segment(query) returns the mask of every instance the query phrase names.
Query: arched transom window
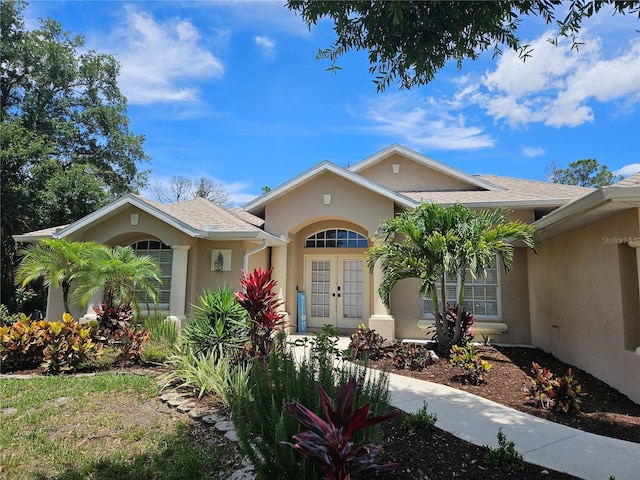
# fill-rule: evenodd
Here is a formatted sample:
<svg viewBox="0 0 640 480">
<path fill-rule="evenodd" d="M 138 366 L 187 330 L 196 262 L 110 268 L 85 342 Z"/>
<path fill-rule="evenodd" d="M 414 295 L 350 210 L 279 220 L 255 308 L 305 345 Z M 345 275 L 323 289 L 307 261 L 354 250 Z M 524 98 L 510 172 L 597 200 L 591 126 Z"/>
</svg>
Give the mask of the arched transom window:
<svg viewBox="0 0 640 480">
<path fill-rule="evenodd" d="M 307 237 L 305 244 L 305 248 L 368 248 L 368 241 L 366 237 L 354 231 L 343 229 L 328 229 L 316 233 Z"/>
<path fill-rule="evenodd" d="M 141 240 L 130 245 L 138 256 L 142 256 L 147 255 L 154 259 L 160 268 L 162 277 L 162 285 L 159 286 L 159 296 L 158 301 L 161 307 L 168 307 L 170 298 L 171 284 L 172 260 L 173 251 L 170 246 L 156 240 Z M 142 303 L 150 303 L 151 299 L 142 297 L 137 300 Z"/>
</svg>

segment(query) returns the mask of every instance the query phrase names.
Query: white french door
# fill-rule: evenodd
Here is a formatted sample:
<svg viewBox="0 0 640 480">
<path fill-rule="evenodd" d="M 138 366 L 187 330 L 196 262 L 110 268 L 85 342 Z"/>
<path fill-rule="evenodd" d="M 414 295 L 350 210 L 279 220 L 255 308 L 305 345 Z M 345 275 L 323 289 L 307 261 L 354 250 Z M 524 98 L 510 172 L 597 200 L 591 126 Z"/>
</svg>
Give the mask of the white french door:
<svg viewBox="0 0 640 480">
<path fill-rule="evenodd" d="M 356 328 L 360 323 L 365 323 L 369 316 L 369 274 L 362 256 L 331 256 L 308 256 L 305 260 L 305 289 L 307 293 L 307 314 L 309 327 L 319 328 L 326 324 L 339 328 Z"/>
</svg>

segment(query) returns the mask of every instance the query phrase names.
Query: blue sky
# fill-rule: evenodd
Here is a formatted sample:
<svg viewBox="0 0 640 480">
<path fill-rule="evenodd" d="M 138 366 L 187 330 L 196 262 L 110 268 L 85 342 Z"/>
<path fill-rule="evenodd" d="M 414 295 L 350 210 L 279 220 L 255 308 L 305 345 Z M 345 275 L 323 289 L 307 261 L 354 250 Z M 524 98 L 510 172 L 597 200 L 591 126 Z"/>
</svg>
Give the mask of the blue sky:
<svg viewBox="0 0 640 480">
<path fill-rule="evenodd" d="M 607 9 L 584 25 L 579 52 L 570 51 L 570 41 L 561 41 L 557 48 L 547 42 L 553 31 L 538 18 L 526 18 L 520 36 L 534 47 L 533 56 L 524 63 L 511 51 L 493 60 L 490 52 L 478 60 L 465 62 L 461 71 L 449 64 L 429 85 L 407 91 L 392 86 L 383 93 L 376 93 L 365 52 L 348 54 L 338 62 L 342 69 L 336 75 L 326 71 L 329 63 L 314 59 L 318 49 L 329 47 L 334 38 L 329 21 L 309 30 L 304 22 L 286 9 L 283 1 L 195 1 L 189 2 L 33 1 L 24 12 L 28 27 L 35 27 L 38 17 L 51 17 L 61 22 L 65 29 L 85 36 L 88 48 L 113 55 L 122 63 L 119 85 L 128 99 L 132 131 L 146 136 L 145 149 L 152 161 L 140 167 L 151 170 L 150 182 L 164 182 L 175 174 L 193 178 L 208 176 L 226 185 L 236 202 L 242 204 L 259 194 L 263 185 L 273 188 L 325 159 L 346 167 L 395 142 L 465 171 L 542 180 L 550 163 L 562 167 L 575 160 L 593 158 L 624 176 L 640 171 L 640 37 L 638 16 L 612 16 Z"/>
</svg>

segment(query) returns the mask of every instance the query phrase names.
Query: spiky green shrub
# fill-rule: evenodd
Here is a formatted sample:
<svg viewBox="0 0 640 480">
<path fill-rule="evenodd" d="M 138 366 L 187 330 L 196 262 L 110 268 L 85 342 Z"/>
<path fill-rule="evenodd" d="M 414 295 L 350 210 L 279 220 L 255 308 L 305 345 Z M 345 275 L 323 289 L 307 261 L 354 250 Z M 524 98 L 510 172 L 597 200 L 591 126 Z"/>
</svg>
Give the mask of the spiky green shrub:
<svg viewBox="0 0 640 480">
<path fill-rule="evenodd" d="M 322 477 L 317 467 L 305 460 L 301 461 L 290 448 L 279 442 L 291 440 L 293 435 L 300 433 L 300 423 L 285 411 L 284 405 L 299 402 L 317 414 L 323 411 L 317 389 L 320 385 L 330 397 L 336 397 L 339 389 L 346 385 L 350 377 L 355 377 L 357 387 L 353 403 L 360 405 L 368 404 L 373 415 L 387 414 L 389 408 L 388 375 L 383 372 L 369 372 L 364 368 L 356 365 L 346 364 L 341 368 L 337 368 L 327 358 L 330 353 L 315 350 L 313 340 L 310 344 L 310 351 L 298 360 L 292 349 L 285 347 L 283 339 L 279 336 L 266 361 L 254 360 L 250 367 L 249 378 L 246 384 L 236 386 L 231 397 L 232 418 L 237 432 L 242 453 L 252 461 L 259 479 L 286 478 L 317 479 Z M 379 426 L 375 426 L 357 433 L 353 441 L 360 443 L 378 443 L 380 432 Z"/>
<path fill-rule="evenodd" d="M 407 430 L 429 430 L 427 431 L 434 430 L 437 419 L 437 414 L 428 412 L 428 403 L 424 400 L 423 405 L 417 412 L 411 413 L 404 413 L 402 419 L 402 427 Z"/>
<path fill-rule="evenodd" d="M 239 358 L 248 338 L 249 322 L 247 311 L 240 305 L 234 293 L 228 285 L 204 292 L 198 299 L 198 304 L 193 306 L 194 315 L 182 332 L 183 342 L 198 355 L 212 356 L 214 360 L 223 356 L 232 359 Z"/>
<path fill-rule="evenodd" d="M 148 331 L 151 341 L 165 344 L 170 348 L 175 348 L 178 344 L 180 330 L 176 322 L 164 318 L 162 312 L 158 311 L 154 311 L 144 319 L 144 328 Z"/>
<path fill-rule="evenodd" d="M 158 381 L 162 390 L 171 386 L 187 387 L 193 389 L 199 399 L 206 394 L 212 394 L 225 405 L 229 407 L 230 399 L 230 392 L 233 386 L 246 384 L 248 369 L 241 365 L 234 365 L 224 356 L 215 358 L 212 352 L 205 354 L 197 354 L 190 350 L 172 355 L 167 361 L 170 367 L 169 371 L 159 376 Z"/>
<path fill-rule="evenodd" d="M 522 470 L 524 467 L 524 462 L 523 457 L 516 449 L 513 441 L 507 441 L 506 437 L 500 428 L 497 435 L 498 441 L 498 447 L 492 447 L 485 445 L 487 449 L 486 456 L 487 461 L 495 467 L 504 471 L 514 472 Z"/>
</svg>

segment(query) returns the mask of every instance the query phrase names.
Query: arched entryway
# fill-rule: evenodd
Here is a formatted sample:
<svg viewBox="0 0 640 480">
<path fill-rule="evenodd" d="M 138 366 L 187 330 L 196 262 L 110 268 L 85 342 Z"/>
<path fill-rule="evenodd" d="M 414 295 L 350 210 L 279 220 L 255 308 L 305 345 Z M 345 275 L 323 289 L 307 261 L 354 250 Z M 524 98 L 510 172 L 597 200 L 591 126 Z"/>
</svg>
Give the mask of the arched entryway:
<svg viewBox="0 0 640 480">
<path fill-rule="evenodd" d="M 367 269 L 364 254 L 368 245 L 367 237 L 355 231 L 344 228 L 330 228 L 314 232 L 304 239 L 304 288 L 306 293 L 307 319 L 309 328 L 320 328 L 327 323 L 337 328 L 354 329 L 360 324 L 367 323 L 370 311 L 370 275 Z"/>
</svg>

